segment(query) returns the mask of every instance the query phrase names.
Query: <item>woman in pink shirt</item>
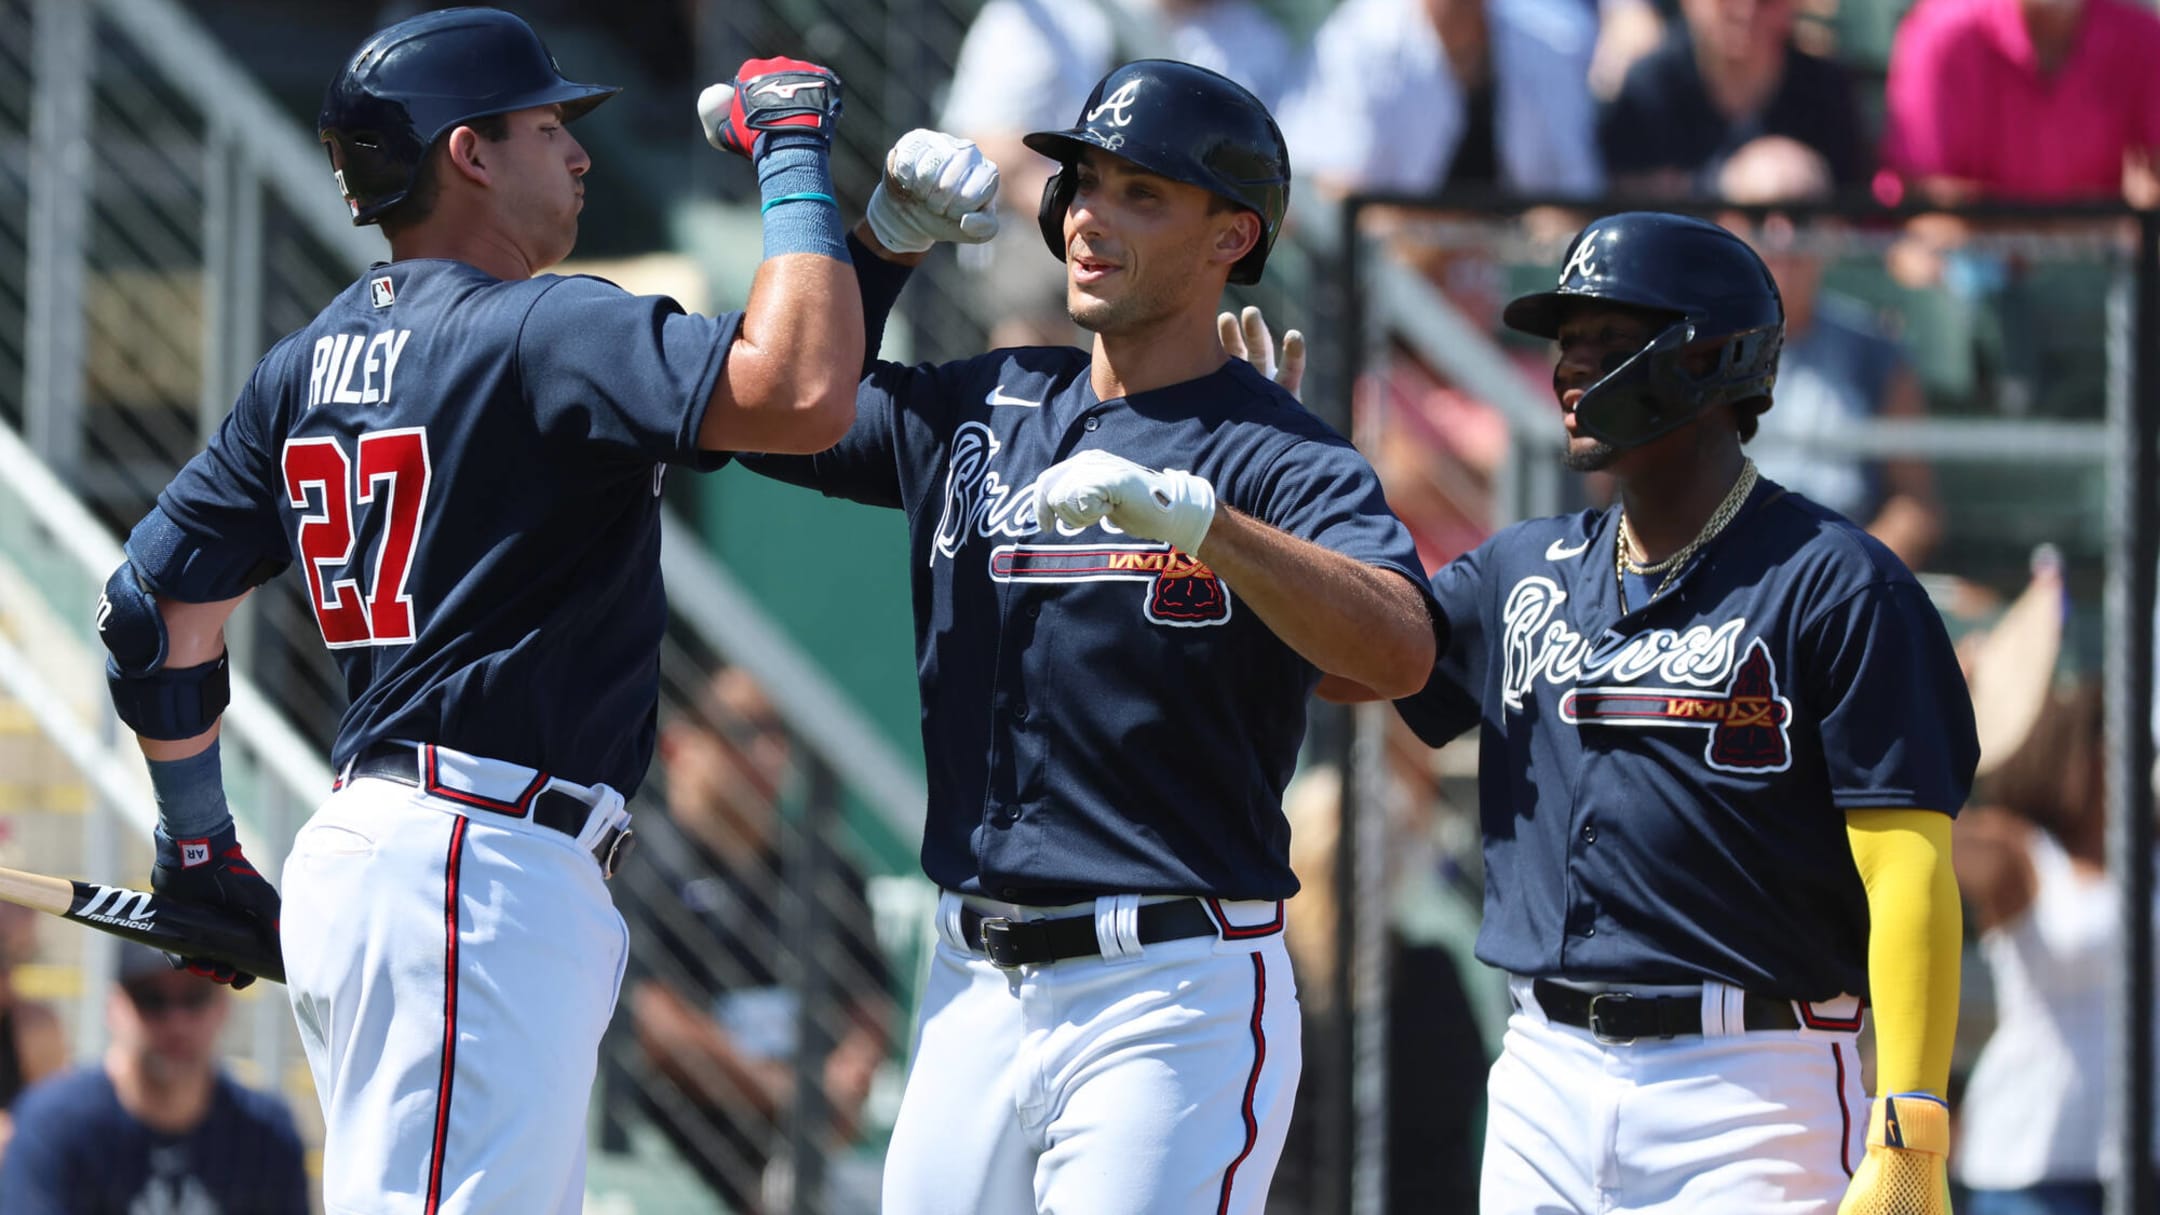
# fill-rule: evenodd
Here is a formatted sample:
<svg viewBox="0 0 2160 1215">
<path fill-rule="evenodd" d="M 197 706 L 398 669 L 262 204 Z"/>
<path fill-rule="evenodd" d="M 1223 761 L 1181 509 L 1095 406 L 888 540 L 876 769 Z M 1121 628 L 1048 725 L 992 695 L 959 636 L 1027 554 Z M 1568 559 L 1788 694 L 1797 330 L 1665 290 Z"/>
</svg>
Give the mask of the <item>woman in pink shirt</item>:
<svg viewBox="0 0 2160 1215">
<path fill-rule="evenodd" d="M 1899 202 L 1909 186 L 1930 201 L 1946 205 L 1982 197 L 2058 203 L 2126 197 L 2143 204 L 2152 202 L 2152 158 L 2160 137 L 2160 16 L 2128 0 L 1920 0 L 1898 32 L 1888 70 L 1886 131 L 1877 194 L 1887 203 Z"/>
</svg>

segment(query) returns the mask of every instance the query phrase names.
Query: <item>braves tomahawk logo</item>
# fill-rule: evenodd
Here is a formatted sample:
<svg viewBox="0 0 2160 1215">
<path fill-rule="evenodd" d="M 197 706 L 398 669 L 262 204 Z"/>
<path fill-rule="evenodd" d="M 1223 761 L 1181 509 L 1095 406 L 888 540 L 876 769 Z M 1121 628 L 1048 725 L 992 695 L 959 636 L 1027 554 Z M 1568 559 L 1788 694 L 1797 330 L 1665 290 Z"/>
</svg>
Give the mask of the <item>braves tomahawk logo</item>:
<svg viewBox="0 0 2160 1215">
<path fill-rule="evenodd" d="M 1656 629 L 1630 635 L 1609 634 L 1595 643 L 1576 632 L 1558 610 L 1569 596 L 1549 579 L 1534 577 L 1518 581 L 1503 608 L 1503 702 L 1510 711 L 1520 712 L 1539 680 L 1564 689 L 1559 701 L 1560 717 L 1570 724 L 1641 728 L 1688 728 L 1708 731 L 1703 760 L 1715 771 L 1758 774 L 1786 771 L 1791 762 L 1792 702 L 1780 692 L 1775 661 L 1759 636 L 1739 648 L 1748 624 L 1744 617 L 1680 630 Z"/>
<path fill-rule="evenodd" d="M 1077 582 L 1134 581 L 1149 584 L 1143 615 L 1151 622 L 1174 627 L 1220 626 L 1232 617 L 1232 600 L 1217 574 L 1206 565 L 1164 543 L 1070 545 L 1017 542 L 994 545 L 989 555 L 988 574 L 994 582 Z M 957 563 L 960 550 L 970 538 L 1021 541 L 1038 533 L 1036 481 L 1013 487 L 991 465 L 1002 444 L 987 425 L 971 422 L 957 430 L 948 463 L 942 511 L 934 533 L 930 564 L 941 558 Z M 1112 535 L 1123 535 L 1106 519 L 1096 525 Z"/>
</svg>

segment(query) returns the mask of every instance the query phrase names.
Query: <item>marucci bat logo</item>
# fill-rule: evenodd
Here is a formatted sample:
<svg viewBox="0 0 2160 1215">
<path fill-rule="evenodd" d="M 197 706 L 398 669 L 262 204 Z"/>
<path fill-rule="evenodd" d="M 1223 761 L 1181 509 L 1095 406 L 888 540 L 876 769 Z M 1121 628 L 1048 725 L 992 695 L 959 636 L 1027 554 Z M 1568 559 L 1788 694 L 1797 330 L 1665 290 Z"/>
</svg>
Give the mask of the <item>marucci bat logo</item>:
<svg viewBox="0 0 2160 1215">
<path fill-rule="evenodd" d="M 147 929 L 155 924 L 156 911 L 152 904 L 152 894 L 148 891 L 111 887 L 100 884 L 90 887 L 95 893 L 71 913 L 72 917 L 121 927 Z"/>
</svg>

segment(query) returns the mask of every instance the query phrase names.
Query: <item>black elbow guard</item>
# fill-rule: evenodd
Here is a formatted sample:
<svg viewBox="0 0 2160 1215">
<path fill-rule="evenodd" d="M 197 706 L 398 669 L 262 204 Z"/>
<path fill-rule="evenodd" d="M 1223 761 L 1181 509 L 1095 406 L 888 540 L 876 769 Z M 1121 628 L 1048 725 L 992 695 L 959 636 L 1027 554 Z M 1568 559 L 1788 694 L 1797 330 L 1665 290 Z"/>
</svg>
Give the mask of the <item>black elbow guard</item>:
<svg viewBox="0 0 2160 1215">
<path fill-rule="evenodd" d="M 162 668 L 146 675 L 124 675 L 115 660 L 108 658 L 105 671 L 118 718 L 143 739 L 178 741 L 193 738 L 211 729 L 230 702 L 230 675 L 228 657 L 223 654 L 213 661 L 189 668 Z"/>
</svg>

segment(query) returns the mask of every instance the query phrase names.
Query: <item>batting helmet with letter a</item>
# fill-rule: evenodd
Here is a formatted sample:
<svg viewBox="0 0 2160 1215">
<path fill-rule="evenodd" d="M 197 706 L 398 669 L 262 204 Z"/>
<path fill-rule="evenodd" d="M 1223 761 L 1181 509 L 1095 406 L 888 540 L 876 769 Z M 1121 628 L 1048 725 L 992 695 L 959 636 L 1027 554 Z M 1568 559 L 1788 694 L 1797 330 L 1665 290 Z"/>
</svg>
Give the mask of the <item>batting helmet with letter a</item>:
<svg viewBox="0 0 2160 1215">
<path fill-rule="evenodd" d="M 1581 231 L 1570 245 L 1556 289 L 1519 297 L 1507 305 L 1502 318 L 1511 329 L 1554 339 L 1570 304 L 1583 300 L 1630 306 L 1656 314 L 1666 323 L 1644 348 L 1609 369 L 1581 398 L 1574 411 L 1578 425 L 1590 435 L 1622 449 L 1648 442 L 1721 405 L 1770 395 L 1785 332 L 1782 299 L 1771 273 L 1757 253 L 1738 236 L 1712 222 L 1668 213 L 1630 212 L 1600 218 Z"/>
<path fill-rule="evenodd" d="M 565 79 L 537 34 L 519 17 L 497 9 L 468 7 L 428 12 L 386 28 L 365 40 L 330 85 L 318 119 L 318 136 L 328 149 L 333 170 L 357 226 L 373 223 L 408 195 L 429 149 L 452 128 L 479 118 L 552 104 L 562 106 L 565 121 L 578 118 L 620 90 L 613 87 L 576 83 Z"/>
<path fill-rule="evenodd" d="M 1090 147 L 1115 155 L 1163 177 L 1199 187 L 1257 215 L 1263 224 L 1260 242 L 1233 267 L 1228 281 L 1245 285 L 1258 282 L 1287 208 L 1291 174 L 1287 149 L 1281 133 L 1263 103 L 1235 82 L 1198 66 L 1174 60 L 1143 59 L 1116 68 L 1095 86 L 1072 129 L 1027 134 L 1026 146 L 1059 162 L 1065 167 L 1046 184 L 1038 217 L 1046 242 L 1061 261 L 1067 255 L 1062 223 L 1078 185 L 1074 166 Z"/>
</svg>

